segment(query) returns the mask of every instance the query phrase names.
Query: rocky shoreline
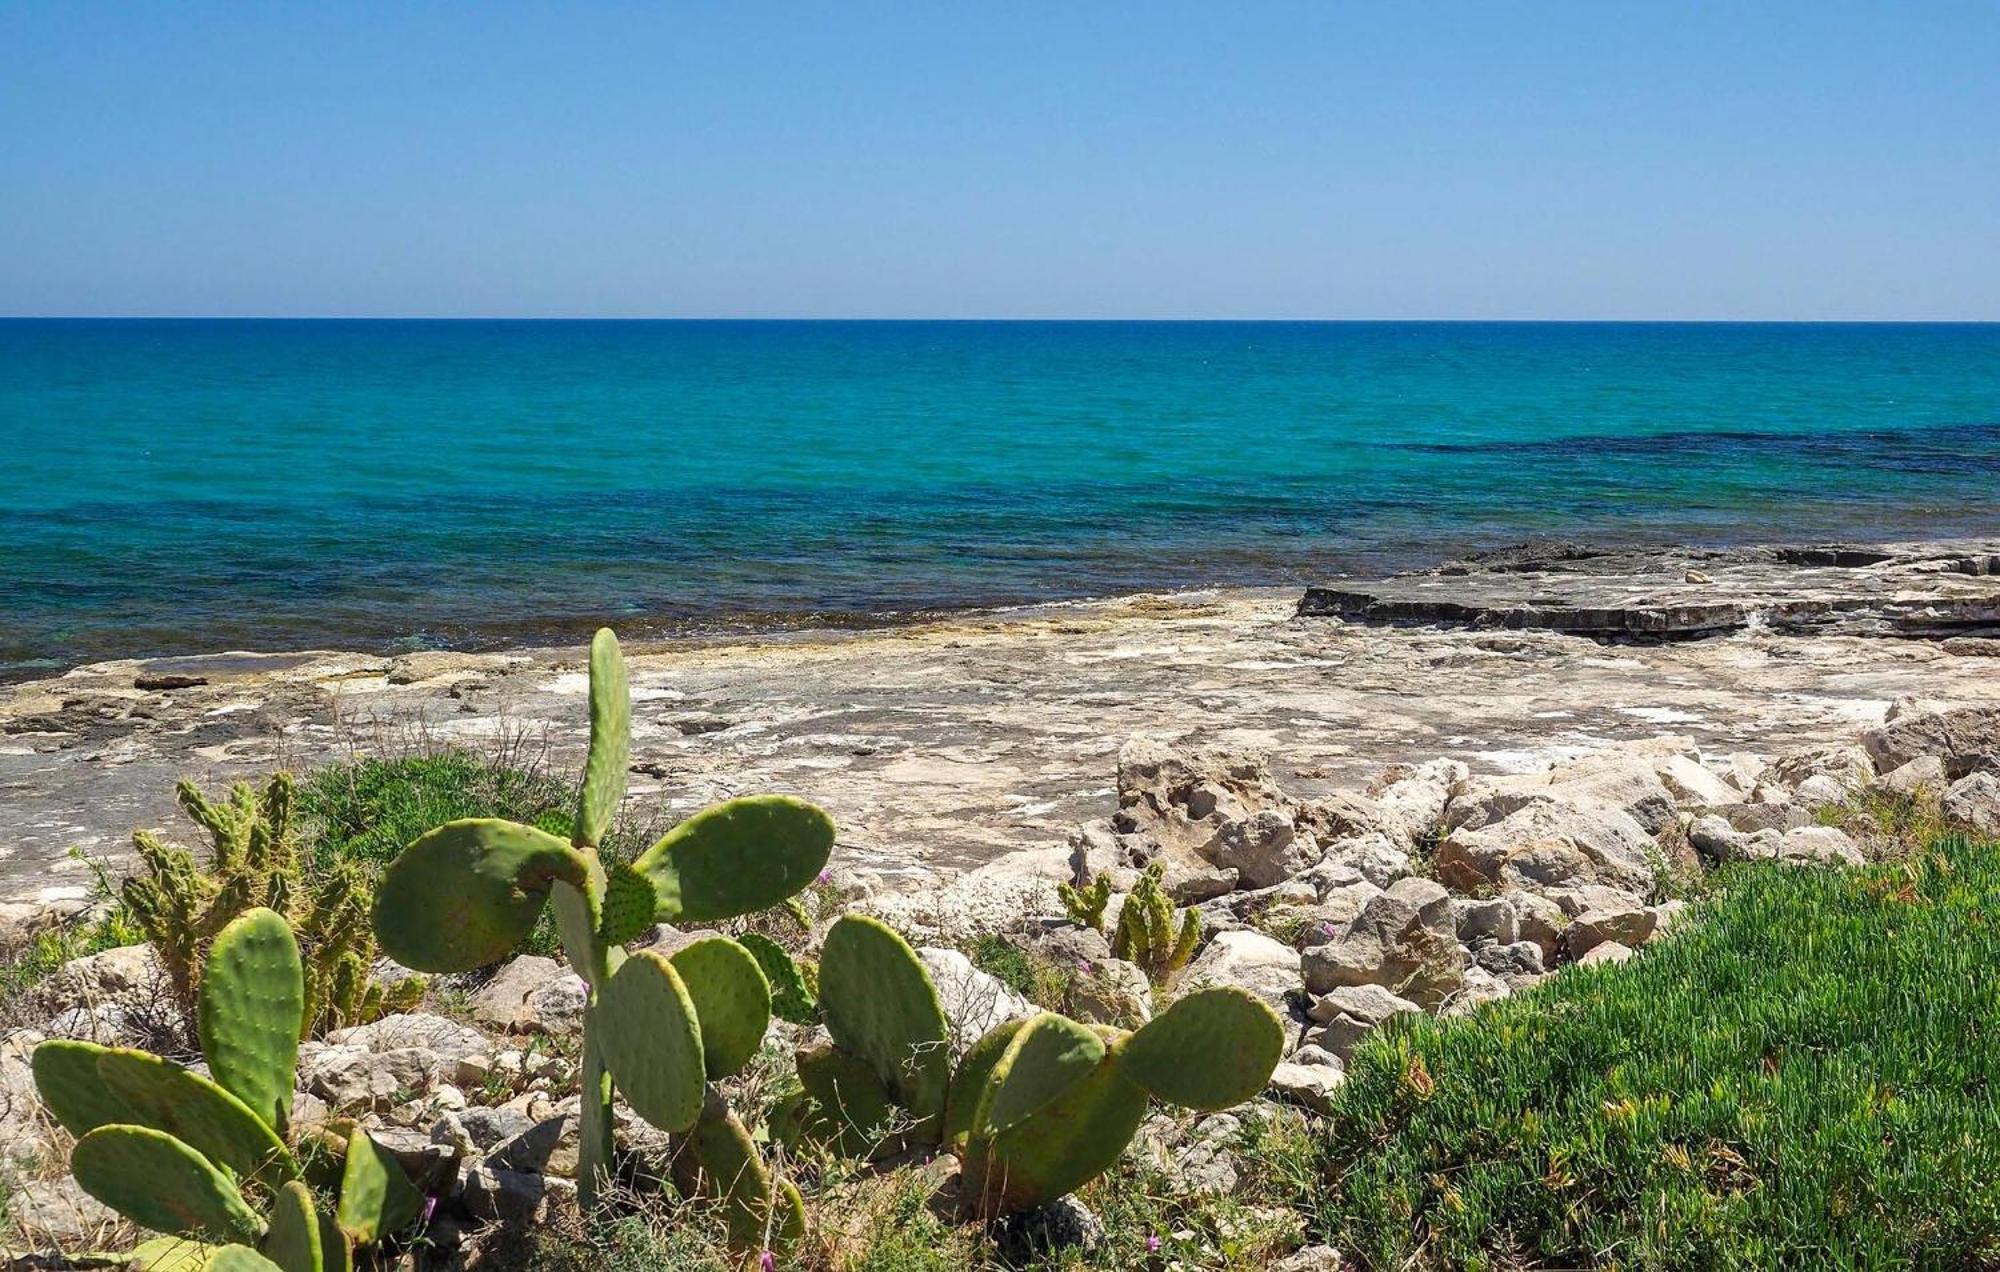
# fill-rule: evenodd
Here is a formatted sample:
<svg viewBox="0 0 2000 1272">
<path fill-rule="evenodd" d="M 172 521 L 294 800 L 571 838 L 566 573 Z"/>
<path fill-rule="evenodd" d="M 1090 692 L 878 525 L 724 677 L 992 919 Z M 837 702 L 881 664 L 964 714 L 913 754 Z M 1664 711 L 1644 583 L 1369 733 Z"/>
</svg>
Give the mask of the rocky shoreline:
<svg viewBox="0 0 2000 1272">
<path fill-rule="evenodd" d="M 1633 552 L 1560 547 L 1510 551 L 1339 591 L 1367 603 L 1274 589 L 1134 597 L 965 616 L 903 628 L 661 643 L 634 651 L 636 797 L 670 818 L 744 790 L 791 790 L 837 812 L 841 859 L 918 882 L 1061 841 L 1073 824 L 1103 812 L 1118 746 L 1134 734 L 1272 754 L 1276 776 L 1310 795 L 1361 785 L 1385 765 L 1454 754 L 1476 774 L 1526 773 L 1625 743 L 1684 736 L 1706 753 L 1767 755 L 1790 745 L 1841 740 L 1906 696 L 1979 702 L 1997 697 L 1993 613 L 2000 610 L 1999 541 L 1865 547 Z M 568 766 L 581 754 L 581 665 L 571 649 L 388 657 L 322 652 L 120 661 L 0 689 L 0 803 L 12 816 L 0 855 L 0 905 L 14 928 L 80 897 L 89 873 L 72 848 L 120 869 L 131 828 L 168 821 L 175 777 L 214 781 L 412 745 L 506 746 Z M 1699 640 L 1631 639 L 1659 611 L 1673 612 L 1691 593 L 1744 618 Z M 1578 613 L 1611 613 L 1619 639 L 1564 630 Z M 1810 611 L 1842 621 L 1806 624 L 1767 617 Z"/>
<path fill-rule="evenodd" d="M 828 807 L 842 828 L 819 910 L 875 913 L 908 935 L 940 992 L 960 1045 L 1033 1006 L 962 952 L 988 937 L 1064 974 L 1062 1011 L 1128 1027 L 1170 995 L 1219 984 L 1255 994 L 1286 1024 L 1285 1056 L 1262 1100 L 1233 1113 L 1150 1121 L 1138 1142 L 1188 1189 L 1227 1193 L 1241 1121 L 1328 1110 L 1356 1046 L 1399 1014 L 1462 1014 L 1577 966 L 1631 959 L 1687 918 L 1681 888 L 1725 861 L 1856 866 L 1900 846 L 1862 811 L 1874 801 L 1921 807 L 1935 822 L 2000 836 L 2000 641 L 1971 619 L 1918 634 L 1896 616 L 2000 605 L 2000 576 L 1924 563 L 2000 559 L 1988 544 L 1832 554 L 1823 564 L 1662 556 L 1646 569 L 1590 574 L 1576 552 L 1466 564 L 1373 585 L 1378 597 L 1472 580 L 1488 611 L 1454 628 L 1328 617 L 1310 595 L 1256 592 L 1150 597 L 977 617 L 897 632 L 643 649 L 631 655 L 634 800 L 674 811 L 752 790 L 796 791 Z M 82 900 L 81 883 L 55 882 L 57 833 L 86 836 L 109 858 L 154 791 L 192 761 L 225 775 L 390 743 L 412 728 L 426 741 L 490 744 L 537 729 L 558 764 L 577 748 L 583 674 L 573 653 L 372 658 L 317 654 L 98 665 L 0 696 L 9 808 L 34 831 L 4 864 L 17 895 L 13 939 Z M 356 1115 L 438 1200 L 436 1246 L 474 1251 L 488 1225 L 546 1221 L 574 1189 L 573 1039 L 586 994 L 577 974 L 549 957 L 522 956 L 489 975 L 438 985 L 449 999 L 308 1043 L 299 1064 L 296 1122 Z M 13 1218 L 41 1249 L 103 1240 L 110 1217 L 55 1169 L 60 1136 L 35 1111 L 27 1055 L 49 1035 L 158 1046 L 159 971 L 137 945 L 71 962 L 34 994 L 34 1025 L 0 1040 L 0 1151 L 28 1173 L 13 1194 Z M 1672 610 L 1682 588 L 1712 588 L 1719 606 L 1819 605 L 1842 620 L 1806 628 L 1753 622 L 1700 639 L 1632 623 L 1582 636 L 1509 614 Z M 1148 869 L 1202 919 L 1202 943 L 1185 969 L 1163 984 L 1117 956 L 1105 935 Z M 1103 878 L 1112 889 L 1103 929 L 1074 922 L 1057 888 Z M 635 1118 L 621 1125 L 621 1147 L 641 1159 L 662 1149 Z M 1339 1267 L 1339 1255 L 1306 1249 L 1287 1267 Z M 1618 605 L 1553 603 L 1563 595 L 1621 593 Z M 645 938 L 666 949 L 683 937 L 664 927 Z M 778 1024 L 780 1051 L 804 1040 Z"/>
</svg>

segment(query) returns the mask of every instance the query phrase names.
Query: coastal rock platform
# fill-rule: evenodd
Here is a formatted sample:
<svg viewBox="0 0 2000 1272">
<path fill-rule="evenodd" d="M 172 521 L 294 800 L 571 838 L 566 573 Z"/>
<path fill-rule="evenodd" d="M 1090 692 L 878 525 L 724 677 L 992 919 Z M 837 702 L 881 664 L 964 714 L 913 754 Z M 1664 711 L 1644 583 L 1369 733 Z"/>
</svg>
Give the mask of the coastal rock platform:
<svg viewBox="0 0 2000 1272">
<path fill-rule="evenodd" d="M 2000 540 L 1916 544 L 1779 546 L 1723 549 L 1629 549 L 1549 542 L 1477 554 L 1436 567 L 1364 584 L 1308 588 L 1298 613 L 1377 623 L 1445 623 L 1487 628 L 1556 631 L 1606 638 L 1667 639 L 1710 636 L 1760 627 L 1777 632 L 1943 637 L 2000 631 Z"/>
<path fill-rule="evenodd" d="M 875 630 L 653 642 L 628 639 L 634 698 L 633 793 L 625 817 L 667 823 L 712 800 L 753 791 L 793 791 L 825 805 L 841 824 L 840 860 L 914 882 L 1028 849 L 1060 848 L 1075 824 L 1109 812 L 1118 749 L 1133 735 L 1267 753 L 1276 776 L 1305 795 L 1359 787 L 1387 765 L 1450 755 L 1487 774 L 1528 773 L 1628 742 L 1681 734 L 1711 755 L 1770 755 L 1810 744 L 1846 742 L 1901 698 L 2000 702 L 2000 647 L 1989 615 L 2000 614 L 2000 542 L 1842 550 L 1827 559 L 1790 549 L 1640 554 L 1538 549 L 1340 589 L 1221 591 L 1058 604 Z M 579 649 L 388 656 L 320 651 L 102 663 L 0 689 L 1 903 L 33 907 L 84 895 L 90 868 L 69 850 L 122 870 L 132 828 L 172 824 L 171 783 L 183 774 L 208 782 L 413 746 L 455 744 L 572 766 L 586 743 Z M 1648 632 L 1638 615 L 1686 610 L 1716 604 L 1745 617 Z M 1523 611 L 1624 614 L 1614 626 L 1505 618 Z M 1702 634 L 1711 639 L 1606 641 L 1601 637 Z"/>
</svg>

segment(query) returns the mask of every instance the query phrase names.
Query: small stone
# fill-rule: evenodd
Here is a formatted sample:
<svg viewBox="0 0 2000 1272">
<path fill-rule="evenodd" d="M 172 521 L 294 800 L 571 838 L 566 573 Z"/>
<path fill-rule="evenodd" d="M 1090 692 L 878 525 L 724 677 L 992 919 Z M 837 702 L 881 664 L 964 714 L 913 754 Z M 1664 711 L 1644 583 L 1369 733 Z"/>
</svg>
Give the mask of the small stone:
<svg viewBox="0 0 2000 1272">
<path fill-rule="evenodd" d="M 1103 1225 L 1091 1211 L 1072 1195 L 1065 1195 L 1033 1209 L 1007 1216 L 993 1225 L 991 1232 L 1000 1256 L 1010 1265 L 1021 1266 L 1041 1263 L 1068 1251 L 1092 1252 L 1102 1245 L 1105 1234 Z"/>
<path fill-rule="evenodd" d="M 122 1223 L 117 1214 L 83 1190 L 72 1177 L 64 1177 L 21 1184 L 12 1190 L 7 1199 L 7 1214 L 32 1248 L 74 1250 L 101 1245 Z"/>
<path fill-rule="evenodd" d="M 538 1222 L 547 1218 L 553 1205 L 574 1195 L 575 1185 L 572 1180 L 532 1173 L 499 1169 L 480 1162 L 465 1173 L 462 1201 L 468 1213 L 476 1219 L 517 1224 Z"/>
<path fill-rule="evenodd" d="M 1278 1064 L 1274 1069 L 1267 1088 L 1269 1094 L 1280 1102 L 1294 1104 L 1323 1114 L 1332 1112 L 1333 1099 L 1345 1077 L 1343 1070 L 1336 1065 L 1304 1064 L 1289 1061 Z"/>
<path fill-rule="evenodd" d="M 1595 909 L 1580 915 L 1571 923 L 1566 935 L 1567 947 L 1572 957 L 1579 958 L 1599 944 L 1612 941 L 1633 948 L 1650 938 L 1659 918 L 1651 909 L 1638 906 L 1626 906 L 1613 909 Z"/>
<path fill-rule="evenodd" d="M 1245 930 L 1221 933 L 1184 969 L 1181 985 L 1188 990 L 1204 986 L 1234 986 L 1246 990 L 1265 1002 L 1283 1019 L 1288 1014 L 1290 1001 L 1300 988 L 1301 955 L 1297 950 L 1260 932 Z"/>
<path fill-rule="evenodd" d="M 551 958 L 525 954 L 513 960 L 471 997 L 470 1008 L 474 1019 L 487 1028 L 518 1032 L 571 1033 L 580 1029 L 583 1006 L 587 1000 L 587 991 L 573 971 Z"/>
<path fill-rule="evenodd" d="M 1578 966 L 1608 963 L 1621 963 L 1627 961 L 1633 957 L 1634 952 L 1631 948 L 1616 942 L 1603 942 L 1592 947 L 1587 953 L 1577 960 Z"/>
<path fill-rule="evenodd" d="M 1338 1249 L 1328 1245 L 1316 1245 L 1303 1248 L 1271 1264 L 1268 1272 L 1341 1272 L 1347 1266 Z"/>
<path fill-rule="evenodd" d="M 994 1027 L 1011 1019 L 1034 1014 L 1038 1009 L 993 976 L 975 967 L 967 956 L 958 950 L 939 947 L 924 947 L 916 951 L 936 987 L 946 1020 L 951 1024 L 958 1048 L 963 1050 Z"/>
<path fill-rule="evenodd" d="M 1880 778 L 1876 784 L 1882 789 L 1905 798 L 1915 798 L 1924 793 L 1944 790 L 1948 783 L 1944 763 L 1938 756 L 1922 755 L 1892 770 Z"/>
</svg>

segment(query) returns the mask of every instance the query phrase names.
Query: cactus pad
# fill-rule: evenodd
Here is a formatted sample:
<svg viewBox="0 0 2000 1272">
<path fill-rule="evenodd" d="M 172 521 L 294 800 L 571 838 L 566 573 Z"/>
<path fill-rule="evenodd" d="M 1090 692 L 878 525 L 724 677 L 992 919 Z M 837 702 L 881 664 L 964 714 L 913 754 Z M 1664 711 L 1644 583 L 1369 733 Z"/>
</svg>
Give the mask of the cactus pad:
<svg viewBox="0 0 2000 1272">
<path fill-rule="evenodd" d="M 246 1246 L 233 1244 L 216 1250 L 207 1265 L 207 1272 L 289 1272 L 267 1258 L 256 1250 Z"/>
<path fill-rule="evenodd" d="M 1020 1030 L 1027 1024 L 1028 1017 L 1015 1017 L 996 1025 L 974 1043 L 961 1060 L 952 1081 L 943 1122 L 942 1142 L 949 1151 L 959 1152 L 964 1139 L 970 1135 L 985 1099 L 992 1073 Z"/>
<path fill-rule="evenodd" d="M 630 956 L 599 991 L 599 1005 L 591 1012 L 590 1027 L 598 1038 L 606 1065 L 634 1111 L 658 1128 L 677 1133 L 692 1127 L 701 1115 L 705 1072 L 702 1039 L 692 999 L 674 964 L 656 952 L 644 950 Z"/>
<path fill-rule="evenodd" d="M 919 1120 L 918 1136 L 932 1139 L 945 1104 L 950 1072 L 949 1030 L 937 991 L 921 961 L 900 935 L 876 919 L 850 914 L 836 921 L 825 939 L 820 966 L 822 1008 L 829 1031 L 838 1046 L 868 1062 L 895 1100 Z"/>
<path fill-rule="evenodd" d="M 299 1176 L 298 1165 L 283 1142 L 255 1112 L 214 1082 L 146 1051 L 108 1047 L 98 1057 L 98 1072 L 106 1090 L 129 1109 L 128 1121 L 163 1131 L 241 1177 L 261 1178 L 272 1186 Z"/>
<path fill-rule="evenodd" d="M 772 1013 L 793 1024 L 810 1025 L 818 1020 L 817 1002 L 797 962 L 775 941 L 761 933 L 751 932 L 738 937 L 738 941 L 756 959 L 770 986 Z"/>
<path fill-rule="evenodd" d="M 1130 1079 L 1163 1101 L 1201 1110 L 1220 1110 L 1239 1104 L 1263 1091 L 1284 1050 L 1284 1028 L 1268 1006 L 1239 987 L 1217 987 L 1188 994 L 1118 1044 L 1121 1060 Z"/>
<path fill-rule="evenodd" d="M 700 1191 L 721 1198 L 731 1246 L 739 1251 L 782 1250 L 789 1226 L 790 1196 L 779 1199 L 752 1137 L 719 1096 L 709 1095 L 690 1143 L 700 1170 Z"/>
<path fill-rule="evenodd" d="M 597 846 L 609 829 L 625 790 L 629 761 L 630 731 L 630 697 L 628 676 L 617 639 L 609 628 L 601 628 L 594 634 L 589 659 L 590 742 L 575 827 L 575 839 L 579 845 Z"/>
<path fill-rule="evenodd" d="M 769 984 L 753 955 L 741 945 L 726 936 L 710 935 L 694 939 L 669 955 L 693 1003 L 700 1032 L 707 1077 L 713 1080 L 736 1073 L 756 1054 L 769 1024 L 771 1000 Z"/>
<path fill-rule="evenodd" d="M 794 1058 L 798 1076 L 813 1105 L 804 1127 L 808 1134 L 842 1156 L 859 1158 L 871 1156 L 881 1144 L 893 1117 L 893 1107 L 879 1078 L 866 1062 L 834 1047 L 824 1045 L 799 1050 Z"/>
<path fill-rule="evenodd" d="M 209 1272 L 214 1256 L 221 1247 L 206 1244 L 175 1236 L 163 1236 L 146 1240 L 125 1254 L 127 1266 L 149 1272 Z"/>
<path fill-rule="evenodd" d="M 1105 1043 L 1091 1028 L 1056 1014 L 1044 1012 L 1030 1019 L 1016 1034 L 991 1072 L 985 1097 L 972 1129 L 976 1135 L 995 1135 L 1010 1129 L 1047 1106 L 1095 1070 L 1105 1053 Z"/>
<path fill-rule="evenodd" d="M 92 1131 L 77 1142 L 70 1166 L 79 1185 L 97 1200 L 145 1228 L 219 1242 L 258 1240 L 264 1227 L 232 1182 L 201 1153 L 170 1134 L 147 1127 L 109 1124 Z"/>
<path fill-rule="evenodd" d="M 598 933 L 606 943 L 622 945 L 637 938 L 653 924 L 657 901 L 652 882 L 647 876 L 625 863 L 615 863 L 608 868 Z"/>
<path fill-rule="evenodd" d="M 285 1185 L 275 1196 L 269 1220 L 269 1228 L 260 1248 L 262 1254 L 283 1272 L 324 1272 L 319 1223 L 310 1191 L 301 1183 L 294 1181 Z"/>
<path fill-rule="evenodd" d="M 1072 1191 L 1116 1163 L 1146 1114 L 1146 1093 L 1125 1076 L 1113 1049 L 1093 1071 L 1035 1114 L 997 1137 L 973 1137 L 963 1154 L 964 1194 L 986 1217 L 1030 1208 Z"/>
<path fill-rule="evenodd" d="M 408 1225 L 422 1210 L 422 1196 L 409 1181 L 400 1163 L 376 1144 L 365 1132 L 357 1128 L 349 1135 L 336 1216 L 338 1227 L 358 1244 L 367 1245 Z"/>
<path fill-rule="evenodd" d="M 739 798 L 711 806 L 678 825 L 632 864 L 651 879 L 657 895 L 656 918 L 664 922 L 710 922 L 736 917 L 779 904 L 811 884 L 827 862 L 836 835 L 831 818 L 818 807 L 793 797 L 772 795 Z"/>
<path fill-rule="evenodd" d="M 304 1008 L 304 980 L 298 945 L 286 920 L 272 910 L 260 908 L 246 912 L 223 929 L 211 946 L 198 992 L 198 1028 L 202 1052 L 217 1083 L 248 1106 L 271 1129 L 282 1137 L 289 1119 Z"/>
<path fill-rule="evenodd" d="M 468 971 L 508 955 L 531 931 L 553 882 L 561 880 L 580 888 L 588 886 L 589 860 L 563 841 L 532 827 L 495 819 L 466 819 L 445 824 L 414 841 L 387 870 L 377 892 L 373 915 L 376 934 L 388 956 L 416 970 L 435 972 Z"/>
<path fill-rule="evenodd" d="M 96 1043 L 56 1039 L 41 1043 L 32 1054 L 32 1073 L 43 1104 L 65 1130 L 77 1138 L 100 1126 L 134 1119 L 133 1111 L 106 1088 L 97 1070 L 98 1059 L 109 1049 Z"/>
<path fill-rule="evenodd" d="M 595 985 L 607 979 L 610 969 L 603 961 L 607 948 L 598 936 L 604 887 L 602 868 L 593 860 L 586 860 L 586 884 L 579 887 L 558 879 L 550 886 L 550 905 L 564 952 L 574 970 L 588 984 Z"/>
</svg>

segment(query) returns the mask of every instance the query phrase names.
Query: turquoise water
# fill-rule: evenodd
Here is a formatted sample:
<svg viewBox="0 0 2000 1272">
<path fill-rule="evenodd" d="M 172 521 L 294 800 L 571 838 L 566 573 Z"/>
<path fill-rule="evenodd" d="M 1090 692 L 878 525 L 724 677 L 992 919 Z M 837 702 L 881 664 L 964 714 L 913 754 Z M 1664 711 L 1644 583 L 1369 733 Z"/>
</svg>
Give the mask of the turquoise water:
<svg viewBox="0 0 2000 1272">
<path fill-rule="evenodd" d="M 607 619 L 631 631 L 821 622 L 1144 588 L 1286 582 L 1422 562 L 1451 551 L 1548 535 L 1625 541 L 1862 538 L 2000 531 L 2000 325 L 1365 324 L 51 321 L 0 320 L 0 675 L 113 656 L 236 648 L 478 646 L 565 636 Z"/>
</svg>

